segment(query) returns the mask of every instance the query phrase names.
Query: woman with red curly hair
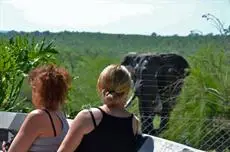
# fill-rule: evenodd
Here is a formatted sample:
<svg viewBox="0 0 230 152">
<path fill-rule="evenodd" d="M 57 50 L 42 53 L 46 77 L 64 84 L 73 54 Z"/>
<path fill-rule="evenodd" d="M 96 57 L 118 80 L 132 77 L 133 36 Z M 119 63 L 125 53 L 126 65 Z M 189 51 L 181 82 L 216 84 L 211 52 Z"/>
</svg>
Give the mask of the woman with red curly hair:
<svg viewBox="0 0 230 152">
<path fill-rule="evenodd" d="M 57 67 L 54 65 L 48 65 L 35 68 L 29 75 L 29 81 L 32 88 L 32 102 L 35 108 L 36 109 L 28 114 L 21 127 L 18 133 L 12 143 L 9 149 L 9 152 L 23 152 L 27 151 L 38 152 L 50 152 L 57 151 L 59 146 L 66 134 L 68 130 L 69 126 L 67 121 L 65 117 L 61 111 L 61 108 L 65 101 L 70 83 L 70 77 L 68 73 L 65 69 Z"/>
</svg>

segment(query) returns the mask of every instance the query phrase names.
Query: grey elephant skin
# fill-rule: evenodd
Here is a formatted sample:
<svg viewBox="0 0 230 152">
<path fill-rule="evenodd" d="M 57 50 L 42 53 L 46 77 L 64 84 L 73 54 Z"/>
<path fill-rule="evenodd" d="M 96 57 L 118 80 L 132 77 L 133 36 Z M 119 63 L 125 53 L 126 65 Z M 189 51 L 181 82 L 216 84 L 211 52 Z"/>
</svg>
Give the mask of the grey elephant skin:
<svg viewBox="0 0 230 152">
<path fill-rule="evenodd" d="M 134 82 L 133 87 L 134 93 L 127 104 L 127 108 L 137 96 L 139 103 L 139 110 L 141 118 L 142 129 L 143 133 L 154 135 L 158 134 L 167 127 L 167 123 L 169 119 L 169 115 L 173 108 L 176 103 L 176 98 L 179 94 L 183 85 L 184 78 L 189 75 L 189 71 L 190 67 L 188 63 L 185 58 L 177 54 L 172 53 L 166 54 L 140 53 L 142 54 L 134 53 L 130 53 L 125 55 L 120 64 L 127 67 L 131 74 L 133 82 Z M 156 114 L 160 115 L 161 119 L 160 128 L 155 129 L 153 125 L 153 119 Z"/>
</svg>

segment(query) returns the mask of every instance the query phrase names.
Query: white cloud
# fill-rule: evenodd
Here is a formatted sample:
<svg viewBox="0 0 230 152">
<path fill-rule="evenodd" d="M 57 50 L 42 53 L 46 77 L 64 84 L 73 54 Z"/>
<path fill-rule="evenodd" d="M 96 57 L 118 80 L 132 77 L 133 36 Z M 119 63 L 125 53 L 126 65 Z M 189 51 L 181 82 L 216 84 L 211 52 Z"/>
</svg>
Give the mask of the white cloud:
<svg viewBox="0 0 230 152">
<path fill-rule="evenodd" d="M 109 23 L 118 21 L 122 18 L 139 15 L 145 14 L 149 14 L 153 12 L 153 6 L 145 4 L 136 4 L 124 3 L 120 1 L 90 0 L 64 0 L 66 1 L 60 0 L 12 0 L 8 2 L 16 8 L 23 11 L 25 19 L 33 23 L 40 25 L 47 25 L 53 27 L 59 27 L 64 25 L 70 28 L 84 26 L 89 27 L 105 25 Z"/>
</svg>

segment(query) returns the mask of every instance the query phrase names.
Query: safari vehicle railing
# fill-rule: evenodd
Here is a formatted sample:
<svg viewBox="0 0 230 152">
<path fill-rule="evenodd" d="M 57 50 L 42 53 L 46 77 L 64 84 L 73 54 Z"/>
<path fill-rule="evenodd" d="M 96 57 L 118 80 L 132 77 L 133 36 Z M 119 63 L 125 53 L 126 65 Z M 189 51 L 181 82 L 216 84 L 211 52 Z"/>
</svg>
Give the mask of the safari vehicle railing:
<svg viewBox="0 0 230 152">
<path fill-rule="evenodd" d="M 141 134 L 143 135 L 139 135 L 137 139 L 137 144 L 139 148 L 139 151 L 137 152 L 170 152 L 168 151 L 175 152 L 185 151 L 190 152 L 202 152 L 201 150 L 195 149 L 191 147 L 181 144 L 175 142 L 160 138 L 152 136 L 145 134 Z M 0 112 L 0 144 L 2 144 L 2 141 L 10 141 L 16 134 L 24 120 L 27 114 L 23 113 L 4 112 Z M 68 119 L 69 124 L 71 124 L 72 119 Z"/>
</svg>

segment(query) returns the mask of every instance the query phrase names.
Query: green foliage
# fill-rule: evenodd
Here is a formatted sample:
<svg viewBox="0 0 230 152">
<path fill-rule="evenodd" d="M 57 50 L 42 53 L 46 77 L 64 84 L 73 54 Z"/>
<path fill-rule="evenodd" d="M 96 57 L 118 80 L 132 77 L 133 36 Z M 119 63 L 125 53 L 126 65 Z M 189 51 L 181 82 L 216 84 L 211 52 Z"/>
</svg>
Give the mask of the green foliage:
<svg viewBox="0 0 230 152">
<path fill-rule="evenodd" d="M 79 55 L 88 55 L 92 54 L 96 55 L 101 54 L 108 56 L 109 55 L 119 56 L 120 57 L 124 54 L 128 52 L 155 52 L 159 53 L 166 52 L 173 52 L 178 53 L 184 55 L 191 55 L 199 49 L 208 43 L 212 43 L 214 47 L 218 48 L 220 46 L 228 46 L 228 41 L 230 40 L 230 36 L 226 36 L 226 41 L 223 41 L 223 37 L 219 35 L 203 35 L 191 36 L 193 35 L 185 36 L 162 36 L 158 35 L 154 36 L 140 35 L 111 34 L 98 33 L 76 32 L 70 32 L 66 31 L 64 32 L 53 33 L 49 32 L 36 32 L 26 33 L 31 37 L 35 37 L 39 41 L 46 37 L 47 40 L 55 40 L 55 46 L 59 49 L 61 54 L 67 52 L 73 52 Z M 12 31 L 5 34 L 0 33 L 0 37 L 10 37 L 19 33 Z M 26 34 L 21 32 L 20 34 Z"/>
<path fill-rule="evenodd" d="M 179 98 L 176 106 L 171 115 L 168 128 L 162 135 L 165 138 L 173 140 L 182 143 L 191 145 L 191 146 L 207 150 L 210 150 L 206 148 L 212 148 L 214 149 L 223 142 L 224 138 L 221 138 L 229 126 L 227 120 L 229 120 L 230 108 L 230 95 L 230 79 L 229 74 L 230 70 L 229 65 L 229 61 L 230 53 L 222 50 L 213 50 L 211 46 L 209 48 L 198 51 L 194 56 L 190 57 L 190 63 L 192 68 L 190 76 L 186 80 L 181 94 Z M 225 139 L 228 139 L 229 137 L 224 136 Z M 214 141 L 218 139 L 218 142 Z"/>
<path fill-rule="evenodd" d="M 24 102 L 27 98 L 19 98 L 20 94 L 22 85 L 25 78 L 30 70 L 40 64 L 52 62 L 54 61 L 54 57 L 51 55 L 59 53 L 53 48 L 53 41 L 46 45 L 45 40 L 39 43 L 35 43 L 34 39 L 31 40 L 26 37 L 17 36 L 8 40 L 1 40 L 0 43 L 0 110 L 9 111 L 27 111 L 29 107 L 23 107 Z"/>
</svg>

